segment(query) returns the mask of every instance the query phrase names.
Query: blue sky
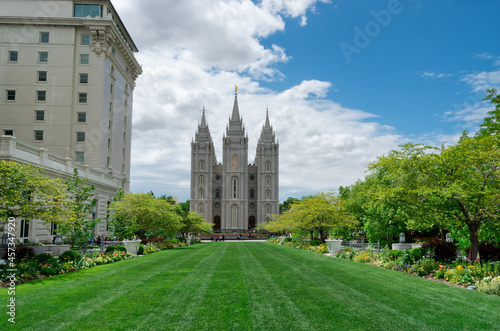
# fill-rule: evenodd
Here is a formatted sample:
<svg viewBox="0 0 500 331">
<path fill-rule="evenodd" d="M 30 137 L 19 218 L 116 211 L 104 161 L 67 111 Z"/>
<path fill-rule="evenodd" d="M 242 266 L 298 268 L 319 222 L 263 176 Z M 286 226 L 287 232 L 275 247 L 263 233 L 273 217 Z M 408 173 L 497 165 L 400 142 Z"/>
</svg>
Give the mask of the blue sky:
<svg viewBox="0 0 500 331">
<path fill-rule="evenodd" d="M 364 176 L 367 164 L 400 144 L 409 142 L 436 145 L 456 142 L 464 128 L 474 133 L 491 105 L 481 101 L 486 89 L 500 85 L 500 43 L 495 39 L 500 31 L 500 2 L 492 0 L 479 1 L 425 1 L 411 0 L 391 1 L 281 0 L 199 1 L 121 0 L 113 3 L 140 50 L 137 57 L 144 71 L 138 80 L 134 95 L 131 190 L 137 192 L 173 195 L 184 201 L 189 198 L 190 144 L 201 117 L 201 111 L 204 104 L 218 159 L 222 157 L 221 138 L 232 108 L 235 83 L 239 88 L 239 106 L 249 137 L 249 160 L 253 160 L 255 147 L 268 107 L 271 121 L 280 144 L 280 200 L 330 190 L 353 183 Z"/>
</svg>

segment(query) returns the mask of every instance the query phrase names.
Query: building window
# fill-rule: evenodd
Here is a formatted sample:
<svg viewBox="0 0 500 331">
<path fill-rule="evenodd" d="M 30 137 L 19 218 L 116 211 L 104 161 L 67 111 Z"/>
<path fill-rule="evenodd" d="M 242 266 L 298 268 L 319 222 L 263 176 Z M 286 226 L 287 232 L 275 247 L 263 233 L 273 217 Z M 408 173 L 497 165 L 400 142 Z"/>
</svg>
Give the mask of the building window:
<svg viewBox="0 0 500 331">
<path fill-rule="evenodd" d="M 112 120 L 109 120 L 108 125 L 108 129 L 111 130 L 112 126 Z"/>
<path fill-rule="evenodd" d="M 39 63 L 47 63 L 48 61 L 48 52 L 39 52 L 39 58 L 38 56 Z"/>
<path fill-rule="evenodd" d="M 29 220 L 22 219 L 21 221 L 20 228 L 20 238 L 25 239 L 23 238 L 28 238 L 29 234 Z"/>
<path fill-rule="evenodd" d="M 254 175 L 250 175 L 249 177 L 250 181 L 254 181 L 255 177 Z"/>
<path fill-rule="evenodd" d="M 126 148 L 123 148 L 122 151 L 122 155 L 124 159 L 126 156 Z"/>
<path fill-rule="evenodd" d="M 125 143 L 126 139 L 126 132 L 123 132 L 123 140 Z"/>
<path fill-rule="evenodd" d="M 236 154 L 235 153 L 232 157 L 232 170 L 238 170 L 238 155 Z"/>
<path fill-rule="evenodd" d="M 232 222 L 232 227 L 235 228 L 237 227 L 238 221 L 238 207 L 237 205 L 233 205 L 232 208 L 231 218 Z"/>
<path fill-rule="evenodd" d="M 16 91 L 14 90 L 7 90 L 6 96 L 6 100 L 9 101 L 15 101 L 16 99 Z"/>
<path fill-rule="evenodd" d="M 128 101 L 126 98 L 124 101 L 124 107 L 127 108 L 128 106 Z"/>
<path fill-rule="evenodd" d="M 80 54 L 80 64 L 84 65 L 88 65 L 89 63 L 89 55 L 87 54 Z"/>
<path fill-rule="evenodd" d="M 255 208 L 255 204 L 254 203 L 250 203 L 249 207 L 251 208 L 249 209 L 254 209 Z"/>
<path fill-rule="evenodd" d="M 266 176 L 266 185 L 271 185 L 271 177 L 270 176 Z"/>
<path fill-rule="evenodd" d="M 202 189 L 200 190 L 199 191 L 199 197 L 200 199 L 204 199 L 204 190 Z"/>
<path fill-rule="evenodd" d="M 249 193 L 250 198 L 253 199 L 255 194 L 255 192 L 252 188 Z"/>
<path fill-rule="evenodd" d="M 74 7 L 74 17 L 88 17 L 86 16 L 95 17 L 102 17 L 102 6 L 97 4 L 75 4 Z"/>
<path fill-rule="evenodd" d="M 204 176 L 202 175 L 200 175 L 199 180 L 199 185 L 202 186 L 204 185 Z"/>
<path fill-rule="evenodd" d="M 198 207 L 198 212 L 200 213 L 204 213 L 204 205 L 200 203 Z"/>
<path fill-rule="evenodd" d="M 215 203 L 215 208 L 218 209 L 220 208 L 220 203 Z"/>
<path fill-rule="evenodd" d="M 81 45 L 90 45 L 90 35 L 84 34 L 86 35 L 81 35 Z"/>
<path fill-rule="evenodd" d="M 47 80 L 47 71 L 40 71 L 36 72 L 38 73 L 38 82 L 46 82 Z"/>
<path fill-rule="evenodd" d="M 79 76 L 79 83 L 82 84 L 88 84 L 88 73 L 80 73 Z"/>
<path fill-rule="evenodd" d="M 114 84 L 111 83 L 110 86 L 110 93 L 112 96 L 114 88 Z"/>
<path fill-rule="evenodd" d="M 45 102 L 46 100 L 46 91 L 36 91 L 37 93 L 37 101 L 41 102 Z"/>
<path fill-rule="evenodd" d="M 8 55 L 9 62 L 18 62 L 18 51 L 10 51 L 9 50 Z"/>
<path fill-rule="evenodd" d="M 49 32 L 40 32 L 40 43 L 49 43 Z"/>
<path fill-rule="evenodd" d="M 58 224 L 56 223 L 51 223 L 51 236 L 53 236 L 57 234 L 57 228 Z"/>
<path fill-rule="evenodd" d="M 125 173 L 125 164 L 122 164 L 122 173 Z"/>
<path fill-rule="evenodd" d="M 43 130 L 34 130 L 34 140 L 37 141 L 43 141 L 43 132 L 44 134 Z"/>
<path fill-rule="evenodd" d="M 215 198 L 220 198 L 220 190 L 216 190 L 215 193 Z"/>
<path fill-rule="evenodd" d="M 108 149 L 111 148 L 111 142 L 112 142 L 111 138 L 108 138 Z"/>
<path fill-rule="evenodd" d="M 78 93 L 78 102 L 81 103 L 87 103 L 87 93 Z"/>
<path fill-rule="evenodd" d="M 78 112 L 77 115 L 77 122 L 82 123 L 86 123 L 86 112 Z"/>
<path fill-rule="evenodd" d="M 35 120 L 38 121 L 44 121 L 45 119 L 45 110 L 35 110 Z"/>
<path fill-rule="evenodd" d="M 111 157 L 108 156 L 107 159 L 107 166 L 109 167 L 111 164 Z"/>
<path fill-rule="evenodd" d="M 270 214 L 271 212 L 271 206 L 268 204 L 267 203 L 265 210 L 266 214 Z"/>
<path fill-rule="evenodd" d="M 268 161 L 265 163 L 265 167 L 266 171 L 271 171 L 271 163 L 272 162 Z"/>
<path fill-rule="evenodd" d="M 75 152 L 75 161 L 78 162 L 84 162 L 84 152 L 77 152 L 79 151 Z"/>
<path fill-rule="evenodd" d="M 266 199 L 269 200 L 271 199 L 271 191 L 270 190 L 266 190 Z"/>
<path fill-rule="evenodd" d="M 233 177 L 232 182 L 232 197 L 233 199 L 237 199 L 238 195 L 237 193 L 238 191 L 238 179 L 237 177 Z"/>
<path fill-rule="evenodd" d="M 125 114 L 124 119 L 124 124 L 126 127 L 127 123 L 127 117 Z M 124 136 L 124 141 L 125 139 L 125 134 Z"/>
<path fill-rule="evenodd" d="M 8 136 L 13 136 L 13 130 L 11 129 L 5 129 L 3 135 Z"/>
<path fill-rule="evenodd" d="M 205 164 L 204 160 L 201 160 L 199 163 L 199 170 L 205 170 Z"/>
<path fill-rule="evenodd" d="M 76 141 L 79 142 L 85 142 L 85 132 L 76 132 Z"/>
<path fill-rule="evenodd" d="M 109 107 L 109 111 L 112 112 L 113 110 L 113 104 L 114 103 L 110 102 Z"/>
</svg>

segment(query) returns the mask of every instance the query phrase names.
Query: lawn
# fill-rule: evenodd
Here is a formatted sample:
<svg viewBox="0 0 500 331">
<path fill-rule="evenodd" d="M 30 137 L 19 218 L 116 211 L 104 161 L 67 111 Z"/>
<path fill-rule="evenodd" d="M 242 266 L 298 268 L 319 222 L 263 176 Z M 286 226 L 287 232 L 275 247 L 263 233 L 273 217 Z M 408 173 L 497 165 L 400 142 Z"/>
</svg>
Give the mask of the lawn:
<svg viewBox="0 0 500 331">
<path fill-rule="evenodd" d="M 450 286 L 414 276 L 360 263 L 323 256 L 312 252 L 266 243 L 224 243 L 200 244 L 179 249 L 159 252 L 151 255 L 18 285 L 16 289 L 16 329 L 33 330 L 296 330 L 498 330 L 500 323 L 500 297 Z M 12 329 L 6 315 L 8 299 L 7 288 L 0 291 L 2 310 L 0 321 L 0 330 Z"/>
</svg>

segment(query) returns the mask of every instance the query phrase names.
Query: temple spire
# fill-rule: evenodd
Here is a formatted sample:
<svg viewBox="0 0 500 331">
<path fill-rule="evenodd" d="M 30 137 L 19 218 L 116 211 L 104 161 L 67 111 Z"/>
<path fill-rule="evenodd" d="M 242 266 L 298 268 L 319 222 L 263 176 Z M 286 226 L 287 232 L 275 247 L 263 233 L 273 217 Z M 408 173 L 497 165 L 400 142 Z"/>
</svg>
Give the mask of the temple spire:
<svg viewBox="0 0 500 331">
<path fill-rule="evenodd" d="M 268 109 L 266 106 L 266 115 L 265 124 L 264 128 L 267 129 L 271 129 L 269 118 L 268 113 Z"/>
<path fill-rule="evenodd" d="M 203 106 L 203 111 L 202 118 L 201 122 L 200 127 L 205 128 L 206 126 L 205 110 L 205 106 Z"/>
<path fill-rule="evenodd" d="M 230 119 L 230 121 L 241 121 L 240 114 L 239 115 L 239 110 L 237 98 L 237 86 L 235 86 L 235 98 L 233 108 L 232 115 Z"/>
</svg>

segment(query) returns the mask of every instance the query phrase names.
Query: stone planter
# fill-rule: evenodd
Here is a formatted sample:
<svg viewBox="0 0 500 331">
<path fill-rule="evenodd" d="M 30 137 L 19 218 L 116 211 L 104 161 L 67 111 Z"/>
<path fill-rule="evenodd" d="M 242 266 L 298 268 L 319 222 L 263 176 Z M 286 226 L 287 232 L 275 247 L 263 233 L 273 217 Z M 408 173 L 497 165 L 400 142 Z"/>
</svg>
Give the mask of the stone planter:
<svg viewBox="0 0 500 331">
<path fill-rule="evenodd" d="M 398 244 L 392 244 L 392 250 L 403 250 L 410 249 L 412 248 L 412 244 L 400 243 Z"/>
<path fill-rule="evenodd" d="M 189 238 L 184 238 L 186 239 L 186 243 L 187 245 L 191 245 L 191 240 L 193 239 Z"/>
<path fill-rule="evenodd" d="M 330 256 L 336 256 L 336 254 L 340 251 L 342 240 L 332 239 L 327 239 L 326 242 L 328 251 L 329 251 Z"/>
<path fill-rule="evenodd" d="M 140 246 L 141 240 L 135 240 L 131 241 L 123 241 L 123 243 L 128 252 L 134 255 L 135 256 L 137 256 L 137 253 Z"/>
<path fill-rule="evenodd" d="M 48 253 L 54 256 L 58 256 L 65 252 L 66 251 L 70 250 L 70 245 L 61 245 L 49 244 L 51 245 L 35 246 L 29 246 L 27 247 L 33 248 L 36 255 L 38 255 L 44 253 Z"/>
<path fill-rule="evenodd" d="M 278 237 L 280 245 L 282 243 L 283 243 L 286 237 L 284 236 L 280 236 L 281 237 Z"/>
<path fill-rule="evenodd" d="M 422 246 L 422 244 L 411 244 L 411 248 L 413 249 L 414 248 L 421 248 Z"/>
</svg>

